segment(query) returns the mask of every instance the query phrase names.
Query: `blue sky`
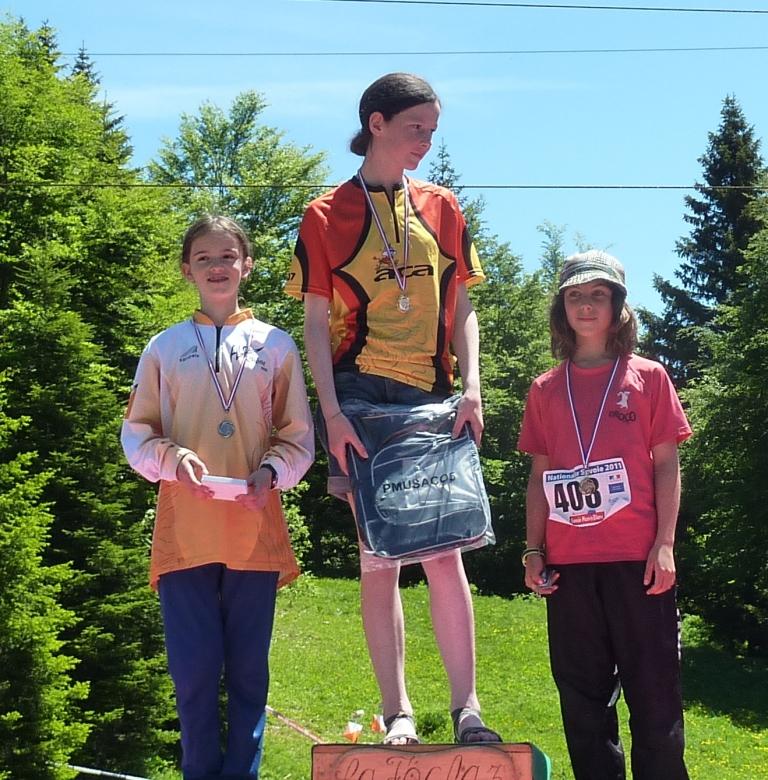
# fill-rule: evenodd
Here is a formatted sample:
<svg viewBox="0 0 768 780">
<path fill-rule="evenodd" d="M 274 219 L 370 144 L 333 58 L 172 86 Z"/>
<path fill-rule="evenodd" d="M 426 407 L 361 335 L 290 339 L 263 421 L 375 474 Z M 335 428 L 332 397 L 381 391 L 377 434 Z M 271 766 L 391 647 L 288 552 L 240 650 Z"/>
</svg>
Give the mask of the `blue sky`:
<svg viewBox="0 0 768 780">
<path fill-rule="evenodd" d="M 45 19 L 57 29 L 61 51 L 74 53 L 83 43 L 94 59 L 108 100 L 125 116 L 139 165 L 153 157 L 163 137 L 174 137 L 181 112 L 194 113 L 204 100 L 226 107 L 237 94 L 249 88 L 261 92 L 269 103 L 263 121 L 284 131 L 288 140 L 327 152 L 331 183 L 348 178 L 360 162 L 346 148 L 357 125 L 357 100 L 368 83 L 385 72 L 407 69 L 427 77 L 441 97 L 443 111 L 437 137 L 444 140 L 464 185 L 540 185 L 597 184 L 690 185 L 702 178 L 699 157 L 706 148 L 708 132 L 717 129 L 723 97 L 734 93 L 760 139 L 768 133 L 768 104 L 765 81 L 768 50 L 703 52 L 511 54 L 422 54 L 432 52 L 768 46 L 768 14 L 657 12 L 334 2 L 319 0 L 263 0 L 207 2 L 164 0 L 106 3 L 102 0 L 71 0 L 61 4 L 36 0 L 0 0 L 0 9 L 36 27 Z M 681 190 L 486 189 L 467 192 L 485 195 L 488 227 L 522 256 L 526 269 L 536 269 L 543 239 L 536 227 L 546 221 L 566 227 L 566 250 L 576 250 L 580 241 L 610 250 L 626 264 L 631 302 L 658 310 L 660 303 L 652 287 L 653 272 L 670 279 L 678 263 L 674 241 L 688 233 Z M 648 5 L 719 9 L 766 10 L 768 0 L 594 0 L 593 5 Z M 121 52 L 270 53 L 266 56 L 113 56 Z M 319 56 L 319 52 L 367 53 L 348 56 Z M 428 173 L 429 157 L 415 175 Z"/>
</svg>

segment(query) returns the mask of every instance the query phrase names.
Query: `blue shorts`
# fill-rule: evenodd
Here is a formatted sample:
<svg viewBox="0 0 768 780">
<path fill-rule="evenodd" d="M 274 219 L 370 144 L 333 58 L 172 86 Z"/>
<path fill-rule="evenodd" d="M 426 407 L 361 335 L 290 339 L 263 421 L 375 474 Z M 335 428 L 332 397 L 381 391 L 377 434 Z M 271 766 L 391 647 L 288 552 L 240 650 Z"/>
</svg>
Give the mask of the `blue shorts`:
<svg viewBox="0 0 768 780">
<path fill-rule="evenodd" d="M 429 403 L 441 402 L 448 397 L 447 393 L 432 393 L 396 380 L 371 374 L 347 371 L 334 374 L 335 390 L 339 404 L 352 399 L 362 400 L 374 403 L 404 404 L 416 406 Z M 337 460 L 328 451 L 327 435 L 324 418 L 318 406 L 315 418 L 318 436 L 328 456 L 329 465 L 328 478 L 328 493 L 344 500 L 351 490 L 349 479 L 342 470 Z"/>
</svg>

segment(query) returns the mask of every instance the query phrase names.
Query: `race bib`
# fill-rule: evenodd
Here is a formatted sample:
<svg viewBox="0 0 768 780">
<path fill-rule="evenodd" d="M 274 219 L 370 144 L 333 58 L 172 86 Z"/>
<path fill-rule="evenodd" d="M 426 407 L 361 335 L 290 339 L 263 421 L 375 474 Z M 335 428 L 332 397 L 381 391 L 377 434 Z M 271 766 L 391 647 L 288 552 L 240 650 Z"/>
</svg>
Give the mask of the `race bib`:
<svg viewBox="0 0 768 780">
<path fill-rule="evenodd" d="M 588 468 L 580 467 L 569 471 L 551 470 L 543 472 L 543 485 L 549 508 L 549 519 L 572 526 L 585 527 L 596 525 L 630 504 L 631 500 L 631 490 L 625 464 L 622 458 L 592 462 Z"/>
</svg>

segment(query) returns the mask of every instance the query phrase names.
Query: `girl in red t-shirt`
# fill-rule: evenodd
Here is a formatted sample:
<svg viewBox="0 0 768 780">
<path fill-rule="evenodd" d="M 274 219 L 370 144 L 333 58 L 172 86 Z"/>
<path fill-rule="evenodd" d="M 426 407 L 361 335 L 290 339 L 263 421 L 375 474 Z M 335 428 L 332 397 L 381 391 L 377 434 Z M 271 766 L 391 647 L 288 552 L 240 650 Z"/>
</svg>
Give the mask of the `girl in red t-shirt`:
<svg viewBox="0 0 768 780">
<path fill-rule="evenodd" d="M 564 728 L 575 780 L 617 780 L 625 777 L 624 755 L 618 733 L 616 701 L 623 687 L 631 718 L 633 780 L 686 780 L 679 656 L 679 620 L 675 597 L 676 576 L 673 549 L 680 495 L 678 444 L 692 434 L 670 379 L 660 364 L 631 354 L 636 342 L 636 319 L 626 302 L 624 269 L 615 257 L 594 250 L 568 257 L 560 274 L 560 287 L 550 310 L 551 349 L 564 362 L 534 380 L 529 393 L 518 448 L 533 455 L 527 494 L 527 545 L 523 555 L 526 586 L 546 598 L 551 666 L 560 697 Z"/>
</svg>

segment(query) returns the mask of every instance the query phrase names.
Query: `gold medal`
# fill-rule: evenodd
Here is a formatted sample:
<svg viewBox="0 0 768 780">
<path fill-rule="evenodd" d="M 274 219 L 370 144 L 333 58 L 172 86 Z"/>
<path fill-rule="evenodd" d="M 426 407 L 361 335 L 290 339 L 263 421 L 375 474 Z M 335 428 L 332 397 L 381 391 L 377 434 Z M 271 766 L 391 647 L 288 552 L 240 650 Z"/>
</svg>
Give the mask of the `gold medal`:
<svg viewBox="0 0 768 780">
<path fill-rule="evenodd" d="M 224 438 L 230 438 L 235 432 L 235 426 L 233 422 L 228 419 L 223 419 L 219 424 L 217 430 L 218 434 Z"/>
<path fill-rule="evenodd" d="M 591 477 L 584 477 L 579 483 L 579 489 L 583 495 L 591 495 L 595 493 L 598 488 L 598 484 L 597 480 Z"/>
</svg>

